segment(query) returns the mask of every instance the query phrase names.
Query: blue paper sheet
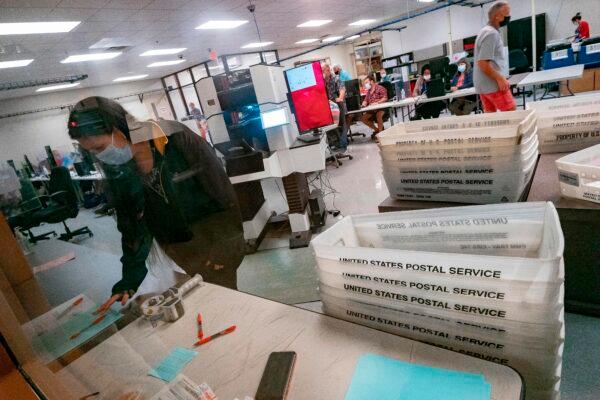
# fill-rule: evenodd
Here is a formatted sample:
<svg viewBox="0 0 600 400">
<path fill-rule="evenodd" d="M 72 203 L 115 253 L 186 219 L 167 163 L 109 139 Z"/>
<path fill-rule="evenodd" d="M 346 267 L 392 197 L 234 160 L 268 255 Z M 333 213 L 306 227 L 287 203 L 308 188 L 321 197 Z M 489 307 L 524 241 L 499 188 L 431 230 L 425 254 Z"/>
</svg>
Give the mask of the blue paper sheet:
<svg viewBox="0 0 600 400">
<path fill-rule="evenodd" d="M 186 348 L 176 347 L 152 369 L 149 371 L 149 375 L 153 376 L 162 380 L 169 382 L 175 378 L 179 373 L 197 354 L 197 352 Z"/>
<path fill-rule="evenodd" d="M 449 400 L 491 400 L 491 385 L 486 382 L 483 375 L 443 369 L 414 364 L 393 359 L 373 354 L 366 354 L 359 359 L 349 388 L 346 395 L 345 400 L 363 400 L 367 399 L 388 400 L 436 400 L 440 399 Z"/>
<path fill-rule="evenodd" d="M 65 322 L 54 328 L 44 332 L 38 335 L 33 338 L 35 347 L 49 353 L 53 359 L 59 358 L 69 351 L 81 345 L 90 339 L 122 317 L 120 312 L 112 308 L 107 311 L 104 319 L 96 325 L 88 326 L 99 316 L 93 314 L 97 307 L 94 307 L 82 312 L 75 312 L 65 317 Z M 86 328 L 77 338 L 69 339 L 74 334 Z"/>
</svg>

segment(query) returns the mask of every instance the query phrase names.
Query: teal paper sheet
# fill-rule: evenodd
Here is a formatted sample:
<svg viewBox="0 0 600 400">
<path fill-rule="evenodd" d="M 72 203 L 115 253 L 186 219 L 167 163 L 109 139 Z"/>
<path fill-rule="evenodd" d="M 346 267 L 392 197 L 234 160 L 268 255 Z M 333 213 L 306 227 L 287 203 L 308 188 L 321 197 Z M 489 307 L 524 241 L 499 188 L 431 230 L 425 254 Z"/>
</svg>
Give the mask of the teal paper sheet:
<svg viewBox="0 0 600 400">
<path fill-rule="evenodd" d="M 345 400 L 364 400 L 368 399 L 391 400 L 491 400 L 491 385 L 486 382 L 483 375 L 443 369 L 409 363 L 373 354 L 365 354 L 359 359 L 349 388 L 346 395 Z"/>
<path fill-rule="evenodd" d="M 186 348 L 176 347 L 152 369 L 149 371 L 149 375 L 156 377 L 167 382 L 172 381 L 179 373 L 197 354 L 197 352 Z"/>
<path fill-rule="evenodd" d="M 114 309 L 109 309 L 106 313 L 106 317 L 99 323 L 86 329 L 77 338 L 69 339 L 73 334 L 89 326 L 99 315 L 92 314 L 97 309 L 95 307 L 82 312 L 76 312 L 72 314 L 61 324 L 49 330 L 35 336 L 33 340 L 35 347 L 48 353 L 55 359 L 78 347 L 121 318 L 122 314 Z"/>
</svg>

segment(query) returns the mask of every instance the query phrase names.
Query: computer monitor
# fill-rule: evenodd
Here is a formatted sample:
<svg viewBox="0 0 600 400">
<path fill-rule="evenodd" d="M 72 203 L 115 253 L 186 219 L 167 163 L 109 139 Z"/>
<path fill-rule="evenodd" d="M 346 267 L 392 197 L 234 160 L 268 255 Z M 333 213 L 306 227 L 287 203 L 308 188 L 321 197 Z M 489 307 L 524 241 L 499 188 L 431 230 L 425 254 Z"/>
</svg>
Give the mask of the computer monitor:
<svg viewBox="0 0 600 400">
<path fill-rule="evenodd" d="M 289 98 L 292 104 L 292 109 L 296 117 L 296 121 L 300 132 L 305 132 L 333 124 L 333 117 L 329 104 L 329 100 L 326 91 L 325 82 L 322 73 L 320 62 L 316 61 L 311 63 L 305 64 L 285 71 L 286 84 L 290 95 Z"/>
<path fill-rule="evenodd" d="M 285 108 L 276 108 L 268 111 L 261 112 L 261 120 L 263 129 L 266 129 L 288 124 L 289 123 L 287 111 Z"/>
<path fill-rule="evenodd" d="M 445 79 L 447 74 L 447 70 L 449 65 L 449 60 L 446 56 L 441 58 L 435 59 L 429 61 L 428 64 L 430 68 L 432 78 L 440 78 Z"/>
</svg>

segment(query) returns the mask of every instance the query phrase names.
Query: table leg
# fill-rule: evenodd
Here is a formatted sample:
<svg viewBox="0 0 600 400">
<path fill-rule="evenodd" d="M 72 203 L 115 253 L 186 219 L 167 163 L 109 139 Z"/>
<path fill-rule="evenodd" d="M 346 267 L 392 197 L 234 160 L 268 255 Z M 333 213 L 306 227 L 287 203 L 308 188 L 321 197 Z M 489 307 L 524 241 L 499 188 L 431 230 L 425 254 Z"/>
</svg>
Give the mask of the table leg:
<svg viewBox="0 0 600 400">
<path fill-rule="evenodd" d="M 523 109 L 526 109 L 526 87 L 523 87 Z"/>
<path fill-rule="evenodd" d="M 533 85 L 533 97 L 534 101 L 537 101 L 536 94 L 536 85 Z"/>
<path fill-rule="evenodd" d="M 575 96 L 575 95 L 572 91 L 570 87 L 570 80 L 567 80 L 567 89 L 571 96 Z M 560 95 L 560 91 L 559 89 L 559 93 Z"/>
<path fill-rule="evenodd" d="M 393 115 L 394 110 L 393 107 L 390 107 L 389 109 L 390 121 L 390 125 L 393 126 L 394 124 L 394 113 Z"/>
</svg>

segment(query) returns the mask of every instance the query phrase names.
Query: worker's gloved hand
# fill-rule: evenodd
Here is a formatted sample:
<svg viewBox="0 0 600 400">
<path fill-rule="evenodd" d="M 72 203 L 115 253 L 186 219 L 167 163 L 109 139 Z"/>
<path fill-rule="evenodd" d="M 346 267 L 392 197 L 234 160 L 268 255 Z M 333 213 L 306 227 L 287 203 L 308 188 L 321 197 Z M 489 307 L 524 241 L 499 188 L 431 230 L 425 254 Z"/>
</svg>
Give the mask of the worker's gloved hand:
<svg viewBox="0 0 600 400">
<path fill-rule="evenodd" d="M 120 301 L 123 306 L 127 303 L 130 298 L 131 297 L 129 292 L 126 291 L 121 293 L 117 293 L 113 295 L 104 303 L 97 309 L 95 313 L 98 314 L 106 312 L 115 302 Z"/>
</svg>

